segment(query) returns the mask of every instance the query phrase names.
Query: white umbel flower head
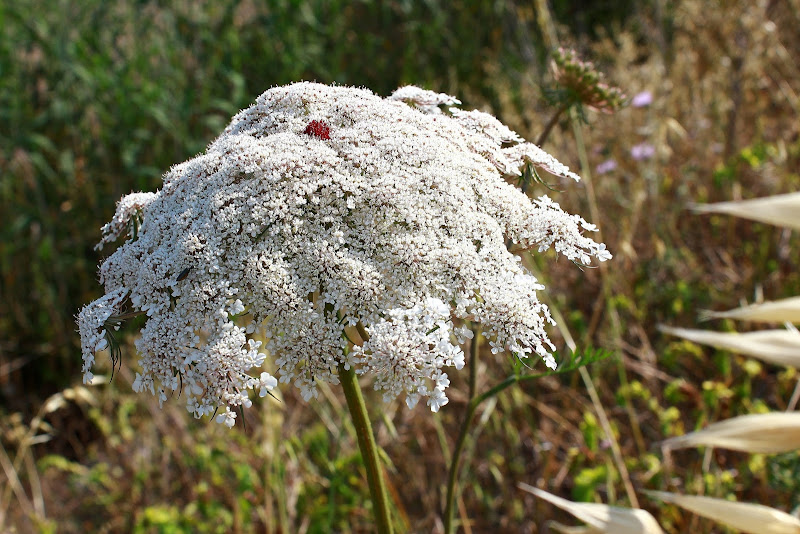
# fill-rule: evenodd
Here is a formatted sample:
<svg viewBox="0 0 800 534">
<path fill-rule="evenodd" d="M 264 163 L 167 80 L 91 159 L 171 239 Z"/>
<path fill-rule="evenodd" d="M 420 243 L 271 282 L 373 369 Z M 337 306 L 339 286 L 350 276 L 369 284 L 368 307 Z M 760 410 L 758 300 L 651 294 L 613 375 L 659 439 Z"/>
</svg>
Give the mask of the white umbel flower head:
<svg viewBox="0 0 800 534">
<path fill-rule="evenodd" d="M 265 336 L 267 351 L 275 357 L 278 381 L 297 385 L 306 400 L 316 396 L 319 381 L 337 383 L 338 365 L 354 365 L 359 373 L 372 373 L 387 399 L 405 392 L 409 406 L 424 397 L 434 412 L 446 404 L 447 369 L 464 366 L 463 331 L 452 322 L 478 321 L 496 348 L 523 356 L 535 353 L 554 366 L 545 325 L 553 320 L 535 293 L 543 288 L 506 247 L 506 241 L 516 250 L 553 247 L 566 257 L 580 263 L 611 258 L 604 246 L 582 235 L 594 227 L 545 197 L 533 202 L 503 178 L 528 162 L 572 178 L 572 173 L 538 148 L 511 155 L 507 145 L 524 141 L 488 113 L 442 112 L 438 106 L 458 103 L 457 98 L 408 87 L 385 100 L 364 89 L 302 83 L 270 89 L 237 116 L 206 152 L 169 170 L 158 193 L 124 198 L 104 237 L 123 235 L 125 221 L 138 223 L 126 242 L 102 264 L 100 271 L 107 295 L 80 313 L 86 372 L 91 365 L 107 307 L 119 308 L 121 298 L 148 317 L 136 344 L 141 356 L 137 388 L 160 396 L 182 387 L 189 411 L 199 417 L 216 412 L 221 423 L 234 425 L 236 407 L 249 405 L 248 389 L 264 395 L 277 384 L 273 377 L 258 370 L 267 357 L 253 336 Z M 344 329 L 357 325 L 370 337 L 353 342 Z"/>
</svg>

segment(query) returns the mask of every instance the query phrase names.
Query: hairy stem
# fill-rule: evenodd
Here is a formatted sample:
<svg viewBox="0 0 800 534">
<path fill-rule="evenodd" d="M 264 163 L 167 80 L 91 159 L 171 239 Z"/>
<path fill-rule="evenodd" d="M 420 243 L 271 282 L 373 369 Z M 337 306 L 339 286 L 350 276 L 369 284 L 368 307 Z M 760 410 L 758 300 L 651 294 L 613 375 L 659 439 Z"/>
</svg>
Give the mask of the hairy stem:
<svg viewBox="0 0 800 534">
<path fill-rule="evenodd" d="M 383 478 L 378 449 L 356 374 L 353 368 L 345 369 L 345 365 L 339 364 L 339 376 L 346 399 L 349 411 L 355 428 L 359 446 L 364 464 L 366 469 L 369 488 L 373 504 L 373 511 L 375 522 L 375 532 L 382 534 L 391 534 L 393 530 L 390 518 L 388 496 Z"/>
</svg>

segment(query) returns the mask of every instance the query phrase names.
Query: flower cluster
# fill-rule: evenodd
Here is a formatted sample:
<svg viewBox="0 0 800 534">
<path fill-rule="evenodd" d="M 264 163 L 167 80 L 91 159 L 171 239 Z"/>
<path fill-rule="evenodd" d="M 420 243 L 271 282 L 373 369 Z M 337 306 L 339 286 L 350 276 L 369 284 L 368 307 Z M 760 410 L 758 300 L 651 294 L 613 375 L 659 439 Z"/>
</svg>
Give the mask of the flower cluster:
<svg viewBox="0 0 800 534">
<path fill-rule="evenodd" d="M 601 112 L 610 113 L 620 108 L 625 103 L 626 97 L 619 88 L 614 87 L 602 82 L 602 75 L 592 62 L 584 61 L 579 58 L 574 50 L 559 48 L 553 54 L 552 66 L 556 80 L 561 87 L 568 91 L 570 99 Z"/>
<path fill-rule="evenodd" d="M 264 395 L 278 384 L 276 378 L 258 371 L 270 353 L 280 382 L 293 383 L 307 400 L 316 396 L 319 381 L 337 383 L 339 365 L 354 366 L 358 373 L 371 373 L 387 399 L 404 393 L 410 407 L 423 397 L 434 411 L 446 403 L 447 368 L 465 365 L 460 345 L 468 337 L 465 322 L 479 322 L 496 352 L 507 350 L 521 357 L 537 353 L 551 368 L 555 366 L 545 325 L 553 320 L 535 293 L 544 287 L 522 267 L 513 250 L 551 247 L 580 264 L 612 257 L 604 247 L 582 234 L 595 228 L 543 196 L 534 202 L 503 178 L 520 175 L 524 165 L 535 165 L 566 177 L 579 178 L 547 153 L 525 141 L 488 113 L 443 108 L 459 102 L 453 97 L 407 86 L 385 100 L 363 89 L 300 83 L 271 89 L 238 114 L 206 152 L 169 170 L 158 193 L 129 195 L 121 200 L 113 222 L 104 227 L 103 243 L 125 234 L 129 237 L 100 267 L 106 296 L 83 309 L 78 318 L 83 343 L 84 373 L 87 380 L 109 316 L 122 314 L 126 306 L 148 315 L 136 345 L 142 357 L 134 388 L 165 398 L 169 392 L 183 391 L 189 411 L 198 417 L 224 410 L 216 419 L 232 427 L 238 406 L 250 406 L 249 389 Z"/>
</svg>

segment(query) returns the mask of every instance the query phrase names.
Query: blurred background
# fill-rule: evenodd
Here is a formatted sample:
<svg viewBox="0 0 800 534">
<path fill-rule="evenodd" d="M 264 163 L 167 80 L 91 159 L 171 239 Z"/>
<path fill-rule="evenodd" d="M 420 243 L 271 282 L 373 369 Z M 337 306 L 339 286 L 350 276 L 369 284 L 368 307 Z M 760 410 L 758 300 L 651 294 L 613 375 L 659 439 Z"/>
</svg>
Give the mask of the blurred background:
<svg viewBox="0 0 800 534">
<path fill-rule="evenodd" d="M 772 299 L 800 294 L 797 233 L 734 218 L 691 214 L 686 205 L 798 191 L 800 0 L 626 0 L 298 1 L 0 0 L 0 468 L 0 532 L 369 532 L 371 515 L 354 435 L 338 388 L 325 389 L 325 399 L 305 404 L 291 387 L 245 412 L 246 425 L 234 430 L 191 418 L 174 398 L 160 410 L 155 400 L 130 391 L 137 358 L 132 345 L 123 351 L 122 369 L 101 387 L 80 387 L 80 344 L 73 318 L 80 307 L 102 295 L 96 269 L 103 256 L 93 249 L 122 194 L 159 189 L 164 171 L 204 150 L 233 115 L 270 87 L 301 80 L 364 86 L 383 96 L 408 83 L 458 96 L 466 108 L 488 110 L 529 140 L 537 139 L 554 113 L 550 53 L 559 45 L 572 47 L 633 100 L 613 115 L 585 109 L 577 121 L 564 114 L 542 147 L 585 177 L 583 182 L 531 188 L 596 224 L 615 259 L 602 269 L 581 269 L 548 253 L 536 258 L 548 301 L 564 318 L 552 335 L 562 351 L 565 330 L 581 348 L 606 348 L 614 357 L 588 369 L 612 428 L 611 441 L 598 422 L 597 407 L 577 375 L 553 377 L 509 389 L 482 407 L 468 446 L 458 513 L 464 532 L 546 532 L 545 519 L 575 522 L 558 510 L 517 489 L 517 481 L 537 485 L 570 499 L 631 506 L 626 487 L 726 496 L 792 510 L 800 498 L 798 455 L 754 456 L 724 451 L 685 451 L 669 462 L 657 443 L 709 421 L 766 408 L 784 410 L 798 379 L 795 373 L 660 335 L 657 325 L 696 326 L 700 309 L 728 309 L 756 298 Z M 437 532 L 449 457 L 465 404 L 466 376 L 454 375 L 449 406 L 432 415 L 423 405 L 410 412 L 401 401 L 373 414 L 379 441 L 389 455 L 389 484 L 401 523 L 411 532 Z M 670 532 L 726 532 L 722 528 L 642 498 L 641 502 Z M 509 376 L 513 362 L 487 354 L 482 358 L 479 388 L 485 390 Z M 109 362 L 98 356 L 98 374 L 112 371 Z M 612 456 L 611 443 L 618 443 L 624 465 Z"/>
</svg>

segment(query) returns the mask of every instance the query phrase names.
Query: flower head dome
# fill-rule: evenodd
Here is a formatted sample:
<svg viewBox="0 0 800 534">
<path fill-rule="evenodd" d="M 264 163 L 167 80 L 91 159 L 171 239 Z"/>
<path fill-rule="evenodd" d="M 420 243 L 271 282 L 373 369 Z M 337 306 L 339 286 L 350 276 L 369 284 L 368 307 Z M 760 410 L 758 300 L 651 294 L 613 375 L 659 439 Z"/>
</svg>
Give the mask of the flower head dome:
<svg viewBox="0 0 800 534">
<path fill-rule="evenodd" d="M 105 226 L 104 243 L 126 232 L 126 220 L 136 222 L 136 230 L 100 267 L 107 296 L 84 308 L 79 317 L 84 346 L 84 368 L 87 378 L 112 307 L 119 313 L 125 302 L 148 316 L 136 345 L 142 359 L 134 388 L 165 396 L 182 386 L 190 411 L 198 417 L 222 409 L 221 421 L 233 425 L 236 406 L 249 405 L 248 389 L 269 390 L 277 380 L 258 369 L 267 358 L 264 348 L 275 358 L 278 380 L 295 384 L 307 399 L 316 396 L 318 381 L 337 382 L 338 365 L 354 366 L 359 373 L 372 373 L 388 399 L 404 392 L 409 406 L 424 398 L 434 411 L 446 403 L 447 367 L 460 368 L 464 362 L 461 321 L 480 322 L 496 351 L 509 350 L 521 356 L 536 353 L 554 368 L 545 324 L 552 319 L 535 293 L 543 288 L 506 246 L 509 241 L 515 250 L 553 247 L 569 259 L 583 263 L 611 258 L 604 246 L 582 235 L 595 228 L 545 197 L 532 201 L 504 179 L 526 164 L 540 165 L 565 176 L 575 176 L 547 153 L 527 143 L 492 116 L 481 112 L 443 111 L 438 107 L 459 102 L 454 97 L 406 87 L 401 98 L 382 98 L 364 89 L 301 83 L 269 90 L 238 114 L 204 153 L 169 170 L 158 193 L 122 199 L 113 224 Z"/>
</svg>

